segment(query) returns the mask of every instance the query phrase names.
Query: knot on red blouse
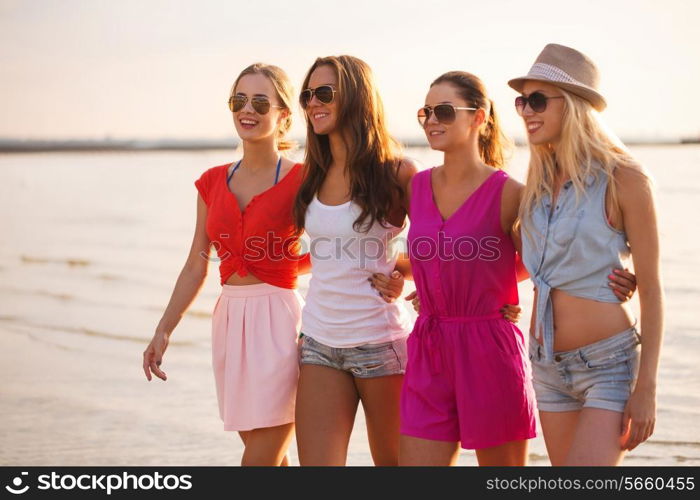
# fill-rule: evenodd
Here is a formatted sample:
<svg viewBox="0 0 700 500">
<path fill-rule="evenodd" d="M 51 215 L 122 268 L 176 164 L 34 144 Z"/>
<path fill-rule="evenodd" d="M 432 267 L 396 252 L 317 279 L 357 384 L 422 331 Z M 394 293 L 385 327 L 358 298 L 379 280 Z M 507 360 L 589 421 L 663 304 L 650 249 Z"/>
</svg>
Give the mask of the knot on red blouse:
<svg viewBox="0 0 700 500">
<path fill-rule="evenodd" d="M 239 276 L 244 277 L 248 274 L 248 272 L 245 260 L 241 256 L 237 255 L 233 255 L 231 258 L 231 264 L 233 273 L 237 272 Z"/>
</svg>

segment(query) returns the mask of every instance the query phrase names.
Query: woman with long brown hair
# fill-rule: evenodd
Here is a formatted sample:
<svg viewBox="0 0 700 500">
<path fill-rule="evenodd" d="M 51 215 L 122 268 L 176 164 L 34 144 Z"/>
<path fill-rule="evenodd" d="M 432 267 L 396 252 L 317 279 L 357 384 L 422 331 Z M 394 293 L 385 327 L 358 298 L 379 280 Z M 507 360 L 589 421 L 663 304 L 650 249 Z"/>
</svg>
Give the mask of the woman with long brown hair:
<svg viewBox="0 0 700 500">
<path fill-rule="evenodd" d="M 392 301 L 393 293 L 382 294 L 372 287 L 372 275 L 392 276 L 399 255 L 398 238 L 406 218 L 404 193 L 407 183 L 416 170 L 414 165 L 400 156 L 399 145 L 387 131 L 382 104 L 369 66 L 357 57 L 345 56 L 318 58 L 307 73 L 299 100 L 308 120 L 304 180 L 296 200 L 294 214 L 298 230 L 305 230 L 311 241 L 312 276 L 302 316 L 301 365 L 296 407 L 297 441 L 301 465 L 344 465 L 358 403 L 362 400 L 372 456 L 376 465 L 396 465 L 398 460 L 399 399 L 406 359 L 406 338 L 411 328 L 409 316 L 403 306 Z M 388 283 L 400 292 L 404 283 L 399 275 Z"/>
</svg>

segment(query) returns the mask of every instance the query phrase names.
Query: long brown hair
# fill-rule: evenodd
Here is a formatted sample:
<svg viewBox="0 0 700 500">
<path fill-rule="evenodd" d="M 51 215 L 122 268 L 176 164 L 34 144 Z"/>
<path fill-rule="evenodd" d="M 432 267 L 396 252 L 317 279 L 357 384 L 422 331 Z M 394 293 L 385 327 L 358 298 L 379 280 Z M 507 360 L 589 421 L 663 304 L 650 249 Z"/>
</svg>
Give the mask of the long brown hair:
<svg viewBox="0 0 700 500">
<path fill-rule="evenodd" d="M 397 202 L 402 199 L 403 191 L 397 179 L 397 168 L 400 161 L 400 145 L 387 131 L 383 106 L 375 84 L 371 69 L 363 60 L 346 55 L 318 58 L 307 72 L 302 89 L 308 88 L 311 75 L 316 68 L 326 65 L 334 69 L 339 80 L 336 94 L 338 114 L 336 125 L 345 139 L 348 154 L 347 165 L 350 181 L 351 200 L 359 205 L 361 212 L 352 227 L 357 231 L 368 231 L 377 220 L 383 225 Z M 328 135 L 316 135 L 307 115 L 307 134 L 304 167 L 304 180 L 297 194 L 294 209 L 295 224 L 300 233 L 304 227 L 307 207 L 318 192 L 326 176 L 332 160 Z"/>
<path fill-rule="evenodd" d="M 262 63 L 254 63 L 243 70 L 238 76 L 232 86 L 230 92 L 229 97 L 233 95 L 240 80 L 243 76 L 253 74 L 261 74 L 268 78 L 274 87 L 280 104 L 288 113 L 287 117 L 283 120 L 279 128 L 276 139 L 277 145 L 277 149 L 281 151 L 292 149 L 297 146 L 294 141 L 286 140 L 284 138 L 292 126 L 292 117 L 291 104 L 294 99 L 294 90 L 291 81 L 285 72 L 280 68 L 276 66 Z"/>
<path fill-rule="evenodd" d="M 457 90 L 459 95 L 471 106 L 483 109 L 487 115 L 485 126 L 480 132 L 478 143 L 480 158 L 488 165 L 496 168 L 503 169 L 507 160 L 507 154 L 512 147 L 512 143 L 503 132 L 493 102 L 488 96 L 483 82 L 476 76 L 470 73 L 462 71 L 450 71 L 440 76 L 432 82 L 431 87 L 441 83 L 451 83 Z"/>
</svg>

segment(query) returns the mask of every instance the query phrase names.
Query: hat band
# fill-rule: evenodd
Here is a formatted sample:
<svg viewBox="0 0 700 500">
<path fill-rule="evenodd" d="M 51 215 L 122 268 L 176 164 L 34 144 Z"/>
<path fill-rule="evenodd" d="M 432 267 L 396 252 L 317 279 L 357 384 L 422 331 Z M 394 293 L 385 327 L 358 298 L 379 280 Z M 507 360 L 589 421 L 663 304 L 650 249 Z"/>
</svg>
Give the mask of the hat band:
<svg viewBox="0 0 700 500">
<path fill-rule="evenodd" d="M 541 63 L 535 63 L 530 70 L 527 76 L 532 77 L 543 78 L 547 80 L 564 83 L 588 86 L 578 81 L 562 70 L 552 65 Z"/>
</svg>

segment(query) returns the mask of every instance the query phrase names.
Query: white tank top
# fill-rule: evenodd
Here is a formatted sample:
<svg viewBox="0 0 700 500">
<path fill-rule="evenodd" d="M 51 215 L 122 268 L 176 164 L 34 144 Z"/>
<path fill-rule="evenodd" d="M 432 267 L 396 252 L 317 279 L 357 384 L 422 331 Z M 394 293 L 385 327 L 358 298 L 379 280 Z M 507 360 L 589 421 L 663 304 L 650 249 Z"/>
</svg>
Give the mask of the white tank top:
<svg viewBox="0 0 700 500">
<path fill-rule="evenodd" d="M 361 208 L 352 201 L 336 206 L 323 205 L 315 195 L 306 212 L 305 230 L 310 240 L 310 248 L 312 269 L 305 306 L 302 312 L 302 333 L 330 347 L 348 347 L 392 341 L 407 336 L 412 328 L 410 316 L 404 306 L 398 300 L 388 304 L 380 297 L 368 279 L 373 273 L 392 274 L 401 247 L 398 235 L 403 229 L 386 223 L 386 228 L 376 221 L 367 233 L 354 231 L 353 224 L 361 212 Z"/>
</svg>

